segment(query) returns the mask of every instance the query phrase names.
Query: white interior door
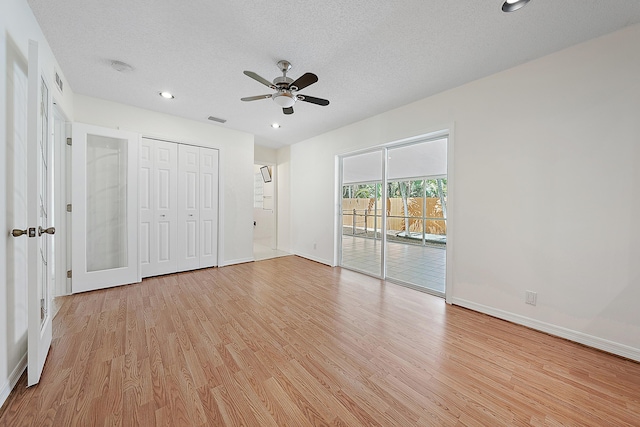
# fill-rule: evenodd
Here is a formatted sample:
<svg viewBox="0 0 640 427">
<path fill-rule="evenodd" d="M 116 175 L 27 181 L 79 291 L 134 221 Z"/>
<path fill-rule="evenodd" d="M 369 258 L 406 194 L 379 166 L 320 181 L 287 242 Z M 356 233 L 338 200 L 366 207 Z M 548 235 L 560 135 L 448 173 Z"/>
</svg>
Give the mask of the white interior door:
<svg viewBox="0 0 640 427">
<path fill-rule="evenodd" d="M 12 235 L 19 238 L 21 232 L 25 232 L 28 237 L 27 251 L 28 321 L 28 386 L 38 384 L 52 340 L 52 314 L 50 309 L 52 282 L 54 277 L 53 236 L 55 229 L 51 225 L 53 209 L 52 174 L 52 142 L 49 121 L 52 104 L 47 83 L 41 76 L 38 57 L 38 43 L 30 40 L 29 51 L 27 135 L 27 221 L 31 228 L 24 230 L 13 230 Z"/>
<path fill-rule="evenodd" d="M 138 248 L 138 161 L 139 134 L 83 124 L 74 123 L 72 127 L 72 276 L 72 291 L 76 293 L 133 283 L 140 281 L 140 272 Z"/>
<path fill-rule="evenodd" d="M 140 210 L 140 260 L 142 277 L 147 277 L 173 273 L 177 271 L 177 194 L 178 148 L 177 144 L 145 138 L 142 138 L 140 149 L 140 190 L 139 194 Z"/>
<path fill-rule="evenodd" d="M 217 234 L 218 212 L 218 151 L 214 149 L 200 148 L 200 253 L 200 268 L 217 266 Z"/>
<path fill-rule="evenodd" d="M 27 207 L 28 192 L 27 187 L 27 125 L 29 77 L 28 73 L 29 67 L 28 59 L 15 50 L 7 49 L 7 63 L 6 72 L 7 94 L 6 98 L 7 110 L 14 113 L 6 117 L 6 136 L 5 157 L 1 159 L 0 169 L 6 178 L 6 215 L 7 227 L 26 232 L 30 226 L 28 222 Z M 11 231 L 8 230 L 6 240 L 6 294 L 1 296 L 6 302 L 6 311 L 2 311 L 0 323 L 6 321 L 3 325 L 14 325 L 6 330 L 6 337 L 17 347 L 26 349 L 28 344 L 29 328 L 28 297 L 28 275 L 29 267 L 27 258 L 29 239 L 27 234 L 11 237 Z M 0 281 L 5 279 L 3 271 Z M 1 354 L 6 354 L 4 347 Z"/>
<path fill-rule="evenodd" d="M 200 206 L 200 181 L 199 177 L 200 163 L 199 157 L 200 153 L 199 147 L 184 145 L 179 145 L 179 152 L 178 156 L 179 166 L 178 189 L 178 231 L 179 235 L 178 248 L 178 271 L 186 271 L 200 268 L 199 254 L 200 248 L 200 232 L 199 228 Z"/>
</svg>

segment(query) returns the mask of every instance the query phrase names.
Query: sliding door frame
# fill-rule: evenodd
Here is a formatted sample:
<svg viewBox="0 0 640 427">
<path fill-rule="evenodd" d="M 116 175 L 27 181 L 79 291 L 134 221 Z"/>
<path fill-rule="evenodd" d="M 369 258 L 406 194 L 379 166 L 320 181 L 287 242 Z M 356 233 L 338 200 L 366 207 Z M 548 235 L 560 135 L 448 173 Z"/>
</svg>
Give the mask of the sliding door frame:
<svg viewBox="0 0 640 427">
<path fill-rule="evenodd" d="M 388 166 L 389 150 L 437 140 L 447 138 L 447 220 L 447 236 L 445 282 L 445 301 L 450 304 L 453 293 L 453 233 L 455 221 L 451 212 L 455 213 L 453 199 L 454 190 L 453 167 L 453 153 L 454 127 L 453 124 L 442 130 L 403 139 L 364 149 L 345 152 L 336 156 L 337 178 L 336 205 L 337 209 L 336 222 L 336 250 L 337 260 L 336 265 L 368 275 L 373 275 L 369 272 L 363 271 L 350 267 L 343 266 L 343 243 L 342 239 L 343 231 L 342 193 L 344 174 L 344 159 L 353 156 L 375 152 L 382 152 L 382 180 L 381 203 L 382 207 L 381 224 L 381 261 L 380 274 L 373 276 L 381 279 L 386 280 L 387 250 L 386 252 L 387 241 L 386 230 L 387 226 L 386 203 L 387 205 Z M 411 287 L 421 291 L 426 291 L 418 287 Z M 400 283 L 405 287 L 405 283 Z"/>
</svg>

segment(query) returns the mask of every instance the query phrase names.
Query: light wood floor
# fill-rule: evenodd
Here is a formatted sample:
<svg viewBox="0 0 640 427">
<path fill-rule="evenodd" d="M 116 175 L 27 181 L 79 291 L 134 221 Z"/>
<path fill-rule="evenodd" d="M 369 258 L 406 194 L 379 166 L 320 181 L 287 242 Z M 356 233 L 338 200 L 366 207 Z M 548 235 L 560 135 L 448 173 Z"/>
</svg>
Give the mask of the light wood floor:
<svg viewBox="0 0 640 427">
<path fill-rule="evenodd" d="M 149 279 L 140 284 L 65 297 L 54 323 L 54 340 L 40 384 L 27 390 L 24 376 L 0 411 L 0 426 L 99 426 L 103 425 L 228 426 L 407 426 L 592 425 L 597 426 L 640 425 L 640 364 L 444 303 L 442 299 L 345 270 L 291 256 L 258 262 Z"/>
</svg>

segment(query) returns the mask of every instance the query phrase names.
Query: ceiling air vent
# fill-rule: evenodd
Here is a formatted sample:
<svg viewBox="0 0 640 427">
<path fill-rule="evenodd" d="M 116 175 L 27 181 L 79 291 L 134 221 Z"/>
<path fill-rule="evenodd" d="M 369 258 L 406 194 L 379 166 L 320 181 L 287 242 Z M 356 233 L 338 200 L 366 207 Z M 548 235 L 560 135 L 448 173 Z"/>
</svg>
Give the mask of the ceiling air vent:
<svg viewBox="0 0 640 427">
<path fill-rule="evenodd" d="M 219 118 L 213 116 L 209 116 L 207 119 L 215 122 L 224 123 L 228 120 Z"/>
<path fill-rule="evenodd" d="M 61 78 L 57 72 L 55 74 L 55 80 L 56 84 L 60 91 L 61 92 L 63 92 L 63 82 Z"/>
</svg>

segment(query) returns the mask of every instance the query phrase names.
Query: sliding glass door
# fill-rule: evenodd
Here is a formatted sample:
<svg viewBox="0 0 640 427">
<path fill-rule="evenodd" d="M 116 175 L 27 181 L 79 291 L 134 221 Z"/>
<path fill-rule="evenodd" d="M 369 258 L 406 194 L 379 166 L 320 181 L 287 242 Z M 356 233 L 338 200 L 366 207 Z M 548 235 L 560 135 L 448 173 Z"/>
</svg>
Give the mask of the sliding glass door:
<svg viewBox="0 0 640 427">
<path fill-rule="evenodd" d="M 370 274 L 444 297 L 445 286 L 447 199 L 447 138 L 443 137 L 383 148 L 370 152 L 342 157 L 341 172 L 342 209 L 341 214 L 341 266 Z"/>
<path fill-rule="evenodd" d="M 425 177 L 421 179 L 414 179 L 403 181 L 389 181 L 387 188 L 388 201 L 386 239 L 387 266 L 386 270 L 387 278 L 413 286 L 424 288 L 438 294 L 444 294 L 445 287 L 446 247 L 446 177 L 438 178 Z"/>
<path fill-rule="evenodd" d="M 341 252 L 342 256 L 341 265 L 351 269 L 372 275 L 382 277 L 382 237 L 381 233 L 383 216 L 381 197 L 383 185 L 383 154 L 381 150 L 346 157 L 342 159 L 341 208 Z"/>
</svg>

